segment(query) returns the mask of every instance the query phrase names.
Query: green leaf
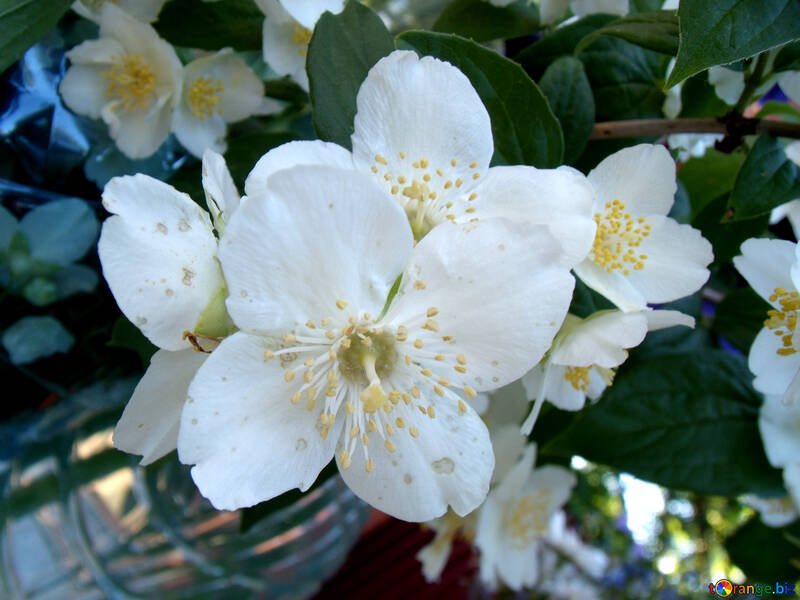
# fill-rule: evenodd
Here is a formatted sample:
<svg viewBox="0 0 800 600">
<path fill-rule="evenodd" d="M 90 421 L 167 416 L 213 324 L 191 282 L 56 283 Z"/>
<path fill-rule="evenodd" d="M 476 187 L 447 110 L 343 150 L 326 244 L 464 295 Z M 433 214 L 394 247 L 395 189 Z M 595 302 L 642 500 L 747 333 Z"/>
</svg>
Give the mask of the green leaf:
<svg viewBox="0 0 800 600">
<path fill-rule="evenodd" d="M 541 79 L 547 67 L 558 57 L 572 54 L 578 43 L 585 37 L 604 25 L 617 19 L 613 15 L 595 14 L 584 17 L 573 23 L 559 27 L 547 34 L 540 40 L 519 53 L 515 58 L 535 81 Z"/>
<path fill-rule="evenodd" d="M 606 35 L 618 37 L 641 47 L 661 53 L 674 56 L 677 52 L 679 40 L 678 19 L 674 11 L 657 11 L 653 12 L 634 14 L 614 21 L 588 35 L 580 42 L 575 51 L 576 55 L 602 35 Z"/>
<path fill-rule="evenodd" d="M 762 119 L 772 115 L 777 115 L 781 117 L 781 120 L 793 123 L 800 123 L 800 112 L 790 104 L 784 102 L 774 101 L 766 101 L 761 107 L 755 118 Z"/>
<path fill-rule="evenodd" d="M 661 88 L 662 74 L 662 55 L 652 51 L 641 48 L 622 39 L 603 36 L 577 56 L 583 63 L 594 94 L 597 121 L 648 118 L 663 118 L 662 110 L 665 95 Z"/>
<path fill-rule="evenodd" d="M 663 4 L 663 0 L 629 0 L 629 14 L 645 13 L 659 10 Z"/>
<path fill-rule="evenodd" d="M 691 223 L 695 228 L 699 229 L 704 237 L 712 244 L 714 253 L 714 266 L 729 262 L 735 255 L 739 254 L 741 244 L 748 238 L 761 236 L 765 232 L 768 224 L 769 215 L 740 221 L 722 222 L 727 212 L 728 195 L 726 194 L 709 202 L 696 216 Z"/>
<path fill-rule="evenodd" d="M 252 0 L 226 0 L 222 2 L 200 2 L 196 0 L 172 0 L 164 5 L 154 26 L 158 34 L 173 45 L 216 51 L 223 47 L 229 46 L 237 50 L 261 50 L 264 15 Z"/>
<path fill-rule="evenodd" d="M 776 55 L 773 64 L 773 71 L 778 72 L 778 71 L 795 70 L 800 69 L 800 41 L 794 41 L 783 47 Z"/>
<path fill-rule="evenodd" d="M 568 429 L 542 449 L 542 453 L 566 456 L 574 454 L 671 488 L 689 490 L 704 494 L 733 495 L 748 493 L 775 494 L 782 490 L 781 471 L 770 467 L 765 456 L 757 423 L 760 398 L 750 385 L 751 376 L 743 359 L 722 351 L 709 350 L 702 352 L 665 356 L 623 370 L 597 403 L 585 410 Z"/>
<path fill-rule="evenodd" d="M 326 13 L 319 19 L 309 45 L 307 61 L 314 127 L 321 140 L 334 142 L 350 150 L 356 106 L 357 93 L 368 72 L 377 61 L 394 50 L 394 41 L 378 15 L 355 0 L 351 0 L 343 11 L 336 15 Z"/>
<path fill-rule="evenodd" d="M 31 46 L 53 28 L 70 7 L 72 0 L 0 0 L 0 51 L 0 74 L 11 65 Z"/>
<path fill-rule="evenodd" d="M 564 137 L 564 163 L 571 164 L 581 155 L 591 134 L 594 123 L 594 100 L 589 82 L 580 61 L 570 56 L 560 57 L 550 65 L 539 83 L 540 88 L 561 125 Z"/>
<path fill-rule="evenodd" d="M 758 138 L 737 175 L 734 187 L 729 199 L 726 219 L 733 221 L 747 219 L 767 214 L 776 206 L 800 197 L 800 176 L 797 165 L 786 157 L 783 145 L 779 140 L 768 135 L 763 135 Z"/>
<path fill-rule="evenodd" d="M 526 74 L 519 65 L 504 57 L 469 40 L 451 35 L 412 31 L 399 35 L 399 42 L 423 55 L 430 55 L 449 62 L 461 70 L 470 80 L 484 104 L 490 116 L 495 148 L 493 164 L 525 164 L 542 168 L 555 167 L 562 164 L 563 148 L 563 136 L 560 125 L 539 88 Z"/>
<path fill-rule="evenodd" d="M 579 278 L 576 278 L 575 288 L 569 312 L 581 318 L 586 318 L 596 312 L 605 310 L 616 309 L 615 305 L 599 293 L 586 286 Z"/>
<path fill-rule="evenodd" d="M 754 517 L 739 529 L 724 543 L 731 560 L 752 580 L 774 583 L 795 582 L 800 578 L 800 548 L 790 540 L 800 538 L 800 523 L 796 522 L 784 528 L 775 528 L 764 525 L 758 517 Z"/>
<path fill-rule="evenodd" d="M 136 326 L 131 323 L 124 315 L 120 315 L 115 322 L 112 329 L 111 338 L 107 345 L 113 347 L 117 347 L 127 349 L 136 353 L 140 358 L 142 365 L 142 370 L 145 370 L 149 364 L 151 357 L 159 349 L 147 339 Z"/>
<path fill-rule="evenodd" d="M 19 222 L 19 229 L 28 239 L 32 258 L 58 265 L 65 265 L 82 258 L 95 243 L 98 235 L 99 224 L 94 212 L 84 201 L 73 198 L 53 201 L 36 207 L 25 215 Z"/>
<path fill-rule="evenodd" d="M 309 102 L 308 94 L 299 85 L 287 78 L 283 78 L 264 82 L 265 96 L 285 101 L 294 104 L 303 104 Z"/>
<path fill-rule="evenodd" d="M 34 362 L 42 358 L 58 353 L 66 353 L 73 345 L 75 340 L 59 321 L 49 316 L 37 317 L 27 316 L 16 322 L 3 332 L 2 339 L 2 345 L 8 353 L 12 364 L 22 365 Z"/>
<path fill-rule="evenodd" d="M 730 292 L 716 307 L 714 316 L 711 326 L 712 331 L 724 337 L 741 351 L 747 354 L 757 334 L 763 327 L 770 305 L 758 295 L 755 291 L 748 287 Z"/>
<path fill-rule="evenodd" d="M 527 0 L 519 0 L 504 7 L 495 6 L 484 0 L 454 0 L 443 11 L 432 27 L 434 31 L 445 33 L 454 33 L 481 42 L 502 38 L 518 37 L 536 31 L 539 25 L 539 15 L 536 6 Z"/>
<path fill-rule="evenodd" d="M 678 169 L 678 178 L 685 186 L 690 199 L 693 219 L 711 201 L 732 190 L 736 176 L 746 158 L 746 153 L 739 151 L 730 154 L 722 153 L 710 147 L 702 157 L 691 158 Z"/>
<path fill-rule="evenodd" d="M 798 24 L 800 20 L 800 0 L 682 0 L 678 13 L 680 32 L 680 45 L 675 65 L 665 87 L 671 87 L 690 76 L 715 65 L 725 64 L 752 56 L 758 53 L 792 40 L 798 36 Z"/>
<path fill-rule="evenodd" d="M 712 85 L 708 81 L 707 73 L 701 73 L 685 80 L 681 89 L 681 109 L 680 116 L 686 118 L 717 117 L 726 114 L 729 110 L 728 105 L 717 96 Z"/>
</svg>

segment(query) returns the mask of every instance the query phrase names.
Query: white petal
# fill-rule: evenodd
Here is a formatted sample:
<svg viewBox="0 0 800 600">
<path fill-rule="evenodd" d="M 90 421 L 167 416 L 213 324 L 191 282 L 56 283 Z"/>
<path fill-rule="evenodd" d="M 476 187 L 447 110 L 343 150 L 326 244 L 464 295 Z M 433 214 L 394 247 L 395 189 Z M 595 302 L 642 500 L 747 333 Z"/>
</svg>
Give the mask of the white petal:
<svg viewBox="0 0 800 600">
<path fill-rule="evenodd" d="M 500 579 L 512 590 L 517 592 L 535 585 L 539 577 L 538 566 L 539 543 L 535 542 L 523 549 L 518 549 L 511 545 L 508 540 L 504 540 L 505 543 L 501 543 L 500 550 L 496 564 L 496 568 Z"/>
<path fill-rule="evenodd" d="M 198 157 L 202 157 L 205 151 L 208 150 L 219 153 L 225 152 L 227 147 L 226 142 L 227 127 L 224 120 L 218 115 L 213 115 L 209 118 L 199 119 L 183 106 L 179 106 L 173 113 L 172 130 L 178 140 L 189 152 Z"/>
<path fill-rule="evenodd" d="M 751 494 L 740 497 L 741 502 L 758 510 L 761 515 L 761 519 L 764 524 L 770 527 L 783 527 L 796 520 L 798 515 L 794 504 L 790 496 L 772 498 L 763 498 Z M 784 478 L 786 482 L 786 471 L 784 471 Z"/>
<path fill-rule="evenodd" d="M 319 140 L 311 141 L 296 141 L 287 143 L 272 149 L 260 158 L 248 176 L 245 183 L 245 192 L 247 196 L 253 196 L 265 193 L 268 178 L 277 171 L 301 165 L 324 165 L 346 169 L 353 169 L 353 164 L 350 152 L 336 144 Z"/>
<path fill-rule="evenodd" d="M 548 226 L 553 235 L 563 247 L 565 254 L 564 264 L 571 268 L 583 260 L 591 248 L 595 237 L 596 225 L 592 217 L 592 209 L 594 198 L 592 187 L 581 173 L 569 167 L 561 167 L 557 169 L 538 169 L 527 166 L 492 167 L 476 191 L 477 196 L 474 201 L 464 203 L 476 206 L 475 215 L 481 218 L 500 217 Z M 468 220 L 471 214 L 461 215 L 462 220 Z"/>
<path fill-rule="evenodd" d="M 521 457 L 526 447 L 527 438 L 520 433 L 519 427 L 515 424 L 509 424 L 495 429 L 494 426 L 490 432 L 495 456 L 495 467 L 492 479 L 493 484 L 504 479 L 508 473 Z"/>
<path fill-rule="evenodd" d="M 148 23 L 156 21 L 162 7 L 166 0 L 119 0 L 119 5 L 130 14 L 142 21 Z"/>
<path fill-rule="evenodd" d="M 761 297 L 768 301 L 776 288 L 781 287 L 789 291 L 796 289 L 789 274 L 795 261 L 795 254 L 796 244 L 785 240 L 752 238 L 745 241 L 741 247 L 742 255 L 733 258 L 733 262 L 738 271 Z M 778 302 L 772 302 L 773 306 L 779 308 Z"/>
<path fill-rule="evenodd" d="M 590 14 L 600 13 L 613 14 L 623 16 L 627 14 L 629 9 L 628 0 L 572 0 L 570 7 L 573 13 L 577 16 L 584 16 Z"/>
<path fill-rule="evenodd" d="M 290 0 L 284 3 L 284 7 L 291 16 L 303 26 L 308 29 L 313 29 L 317 21 L 324 12 L 328 11 L 334 14 L 340 13 L 343 9 L 345 4 L 344 0 L 304 0 L 299 2 Z"/>
<path fill-rule="evenodd" d="M 288 75 L 305 90 L 309 90 L 309 83 L 305 67 L 308 44 L 304 43 L 297 43 L 293 41 L 296 24 L 291 20 L 279 20 L 269 13 L 263 24 L 263 58 L 275 72 L 281 75 Z"/>
<path fill-rule="evenodd" d="M 439 531 L 436 535 L 434 540 L 420 550 L 416 555 L 417 560 L 421 563 L 423 576 L 427 582 L 432 583 L 438 581 L 446 565 L 451 553 L 452 545 L 452 533 Z"/>
<path fill-rule="evenodd" d="M 321 166 L 304 166 L 277 172 L 269 178 L 267 196 L 249 197 L 232 217 L 220 246 L 220 257 L 230 292 L 227 302 L 228 310 L 236 325 L 245 331 L 281 335 L 298 324 L 338 314 L 336 300 L 345 300 L 353 308 L 378 315 L 385 303 L 389 290 L 405 265 L 412 246 L 412 235 L 402 208 L 365 176 L 356 172 Z"/>
<path fill-rule="evenodd" d="M 137 386 L 114 431 L 114 447 L 129 453 L 142 455 L 141 465 L 150 464 L 176 448 L 181 411 L 185 403 L 189 386 L 197 371 L 209 355 L 191 350 L 172 352 L 160 350 L 152 357 L 150 365 Z"/>
<path fill-rule="evenodd" d="M 759 419 L 759 427 L 765 451 L 771 465 L 778 467 L 784 467 L 798 460 L 800 453 L 800 402 L 789 405 L 783 403 L 780 396 L 767 395 L 760 410 Z"/>
<path fill-rule="evenodd" d="M 644 339 L 647 332 L 647 318 L 643 312 L 624 313 L 618 310 L 586 319 L 569 332 L 551 352 L 550 359 L 553 363 L 568 366 L 588 367 L 594 364 L 606 368 L 616 367 L 626 360 L 628 355 L 626 349 L 639 345 Z"/>
<path fill-rule="evenodd" d="M 498 586 L 496 568 L 502 548 L 501 531 L 503 515 L 501 502 L 496 498 L 496 494 L 493 490 L 479 510 L 478 523 L 476 529 L 475 546 L 480 550 L 480 579 L 489 590 L 496 590 Z"/>
<path fill-rule="evenodd" d="M 529 444 L 517 462 L 508 472 L 501 482 L 493 491 L 493 495 L 503 504 L 516 499 L 523 493 L 528 479 L 531 475 L 536 458 L 536 444 Z"/>
<path fill-rule="evenodd" d="M 323 440 L 317 428 L 322 407 L 309 411 L 301 404 L 293 405 L 289 399 L 296 389 L 287 385 L 279 360 L 264 362 L 265 340 L 238 332 L 223 341 L 198 372 L 189 390 L 189 397 L 183 411 L 178 439 L 179 459 L 185 464 L 193 464 L 192 477 L 203 495 L 218 509 L 232 510 L 265 501 L 293 488 L 307 490 L 331 458 L 344 421 L 334 424 L 328 437 Z M 302 382 L 294 382 L 297 389 Z"/>
<path fill-rule="evenodd" d="M 441 516 L 450 505 L 456 514 L 463 516 L 478 507 L 486 497 L 494 464 L 494 458 L 488 431 L 479 416 L 469 406 L 463 414 L 454 403 L 439 402 L 434 419 L 412 413 L 415 418 L 407 424 L 417 426 L 420 434 L 416 439 L 401 431 L 391 438 L 397 450 L 391 453 L 383 447 L 371 445 L 369 455 L 375 466 L 373 473 L 366 472 L 364 455 L 361 451 L 354 452 L 351 467 L 345 470 L 340 469 L 343 479 L 357 495 L 379 510 L 397 518 L 409 521 L 426 521 Z"/>
<path fill-rule="evenodd" d="M 792 498 L 796 506 L 800 506 L 800 461 L 796 460 L 790 464 L 785 468 L 783 473 L 784 483 Z"/>
<path fill-rule="evenodd" d="M 538 365 L 526 374 L 522 379 L 530 400 L 535 401 L 543 398 L 562 410 L 577 411 L 582 409 L 586 400 L 586 392 L 577 388 L 566 378 L 567 370 L 566 366 L 547 363 Z M 522 433 L 530 433 L 533 427 L 533 417 L 529 416 L 523 424 Z M 598 377 L 590 371 L 589 373 L 590 381 Z"/>
<path fill-rule="evenodd" d="M 415 248 L 398 296 L 385 318 L 387 323 L 400 324 L 422 323 L 429 307 L 436 307 L 439 332 L 419 328 L 413 333 L 424 342 L 426 351 L 450 355 L 465 354 L 467 371 L 462 380 L 478 391 L 494 389 L 519 378 L 541 359 L 565 317 L 575 283 L 568 271 L 556 264 L 561 251 L 559 245 L 544 227 L 510 222 L 503 219 L 489 219 L 465 225 L 446 223 L 435 228 L 419 242 Z M 452 336 L 452 340 L 443 340 L 444 335 Z"/>
<path fill-rule="evenodd" d="M 240 202 L 239 193 L 227 167 L 223 156 L 208 149 L 202 156 L 202 181 L 207 205 L 214 221 L 215 227 L 221 236 L 224 231 L 224 226 L 238 207 Z"/>
<path fill-rule="evenodd" d="M 772 394 L 783 395 L 800 369 L 800 352 L 787 356 L 777 355 L 777 350 L 783 348 L 782 338 L 775 335 L 773 330 L 763 327 L 757 335 L 750 349 L 748 360 L 748 366 L 755 376 L 753 383 L 755 389 L 765 394 Z"/>
<path fill-rule="evenodd" d="M 590 259 L 586 259 L 574 268 L 574 272 L 581 280 L 585 284 L 610 300 L 624 311 L 638 311 L 646 308 L 647 302 L 641 291 L 635 288 L 631 281 L 618 269 L 609 274 L 605 268 L 600 266 Z"/>
<path fill-rule="evenodd" d="M 571 0 L 540 0 L 539 7 L 541 25 L 550 25 L 556 22 L 565 14 L 570 1 Z"/>
<path fill-rule="evenodd" d="M 171 97 L 158 97 L 150 108 L 132 111 L 125 110 L 119 102 L 112 102 L 105 105 L 101 112 L 102 119 L 108 124 L 110 137 L 115 140 L 117 147 L 128 157 L 134 159 L 145 158 L 155 153 L 168 136 L 170 131 L 172 111 L 171 104 Z"/>
<path fill-rule="evenodd" d="M 655 331 L 676 326 L 683 326 L 695 328 L 695 319 L 690 316 L 674 310 L 648 310 L 643 313 L 647 319 L 647 325 L 648 331 Z"/>
<path fill-rule="evenodd" d="M 603 213 L 605 204 L 619 199 L 625 206 L 627 211 L 636 217 L 656 214 L 665 216 L 672 206 L 677 188 L 675 164 L 667 149 L 660 145 L 641 144 L 636 146 L 625 148 L 607 157 L 589 173 L 588 178 L 594 189 L 596 198 L 595 211 Z"/>
<path fill-rule="evenodd" d="M 184 331 L 192 331 L 210 300 L 225 285 L 216 257 L 216 242 L 208 215 L 186 195 L 151 177 L 140 175 L 113 178 L 104 189 L 103 202 L 108 211 L 116 214 L 105 221 L 98 246 L 104 275 L 123 313 L 157 346 L 169 350 L 189 348 L 190 344 L 182 338 Z"/>
<path fill-rule="evenodd" d="M 369 72 L 357 95 L 357 108 L 352 139 L 354 161 L 358 168 L 365 171 L 375 168 L 376 179 L 389 190 L 396 182 L 422 180 L 426 173 L 431 178 L 427 185 L 439 195 L 440 202 L 445 196 L 468 190 L 487 170 L 494 148 L 488 113 L 467 77 L 452 65 L 432 57 L 419 58 L 414 52 L 396 51 L 378 61 Z M 465 182 L 459 189 L 452 183 L 459 180 Z M 390 182 L 384 178 L 387 174 L 393 178 Z M 446 181 L 452 181 L 445 189 Z"/>
<path fill-rule="evenodd" d="M 120 55 L 124 50 L 118 41 L 109 37 L 100 38 L 100 39 L 84 41 L 64 54 L 73 64 L 105 66 L 113 62 L 113 58 Z"/>
<path fill-rule="evenodd" d="M 775 224 L 784 218 L 788 219 L 792 228 L 796 239 L 800 239 L 800 199 L 796 199 L 783 204 L 773 209 L 770 215 L 770 224 Z M 799 149 L 800 144 L 795 144 Z M 787 146 L 787 157 L 789 155 Z"/>
<path fill-rule="evenodd" d="M 107 85 L 100 73 L 107 67 L 98 65 L 87 65 L 75 64 L 68 69 L 59 85 L 59 92 L 65 104 L 74 112 L 95 119 L 100 118 L 103 107 L 109 102 L 106 94 Z"/>
<path fill-rule="evenodd" d="M 744 90 L 745 85 L 744 81 L 745 73 L 737 71 L 720 66 L 710 67 L 708 74 L 708 81 L 714 88 L 716 95 L 725 102 L 730 105 L 735 105 Z"/>
</svg>

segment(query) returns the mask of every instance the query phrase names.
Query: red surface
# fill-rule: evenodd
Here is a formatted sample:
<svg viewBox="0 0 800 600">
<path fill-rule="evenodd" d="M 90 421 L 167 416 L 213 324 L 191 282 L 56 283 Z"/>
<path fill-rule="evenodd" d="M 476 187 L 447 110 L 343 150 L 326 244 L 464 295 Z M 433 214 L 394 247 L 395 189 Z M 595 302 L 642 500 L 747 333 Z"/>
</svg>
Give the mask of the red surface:
<svg viewBox="0 0 800 600">
<path fill-rule="evenodd" d="M 359 541 L 350 554 L 343 568 L 321 588 L 314 600 L 338 598 L 380 600 L 404 599 L 439 599 L 466 600 L 477 572 L 477 561 L 469 545 L 462 542 L 455 542 L 448 563 L 438 583 L 429 585 L 422 575 L 421 566 L 415 557 L 417 552 L 433 539 L 433 532 L 423 530 L 420 525 L 396 520 L 374 511 Z"/>
</svg>

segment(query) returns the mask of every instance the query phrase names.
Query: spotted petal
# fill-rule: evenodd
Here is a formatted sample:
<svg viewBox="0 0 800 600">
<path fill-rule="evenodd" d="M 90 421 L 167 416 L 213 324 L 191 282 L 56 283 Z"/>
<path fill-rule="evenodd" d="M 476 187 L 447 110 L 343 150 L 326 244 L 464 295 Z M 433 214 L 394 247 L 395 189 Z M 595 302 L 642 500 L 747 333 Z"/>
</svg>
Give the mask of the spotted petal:
<svg viewBox="0 0 800 600">
<path fill-rule="evenodd" d="M 755 389 L 765 394 L 783 395 L 787 390 L 800 369 L 800 353 L 796 353 L 786 356 L 779 355 L 778 350 L 783 348 L 783 342 L 781 337 L 774 335 L 774 331 L 764 326 L 757 335 L 751 347 L 748 358 L 748 366 L 755 376 L 753 383 Z"/>
</svg>

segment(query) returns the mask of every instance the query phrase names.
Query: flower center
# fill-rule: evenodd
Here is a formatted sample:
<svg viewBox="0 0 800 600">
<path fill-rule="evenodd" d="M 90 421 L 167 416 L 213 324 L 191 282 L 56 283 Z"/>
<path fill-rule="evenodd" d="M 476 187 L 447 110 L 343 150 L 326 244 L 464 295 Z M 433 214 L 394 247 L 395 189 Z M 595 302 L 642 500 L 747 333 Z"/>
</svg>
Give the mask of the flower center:
<svg viewBox="0 0 800 600">
<path fill-rule="evenodd" d="M 304 58 L 307 54 L 308 46 L 312 36 L 312 31 L 304 27 L 298 23 L 295 22 L 291 41 L 295 44 L 299 45 L 301 47 L 297 50 Z"/>
<path fill-rule="evenodd" d="M 112 57 L 113 64 L 101 72 L 101 76 L 107 81 L 106 97 L 118 99 L 125 110 L 131 110 L 144 107 L 154 92 L 155 88 L 155 74 L 152 68 L 147 64 L 142 56 L 138 54 L 123 53 Z"/>
<path fill-rule="evenodd" d="M 552 493 L 548 490 L 541 490 L 533 494 L 522 497 L 508 514 L 505 520 L 505 524 L 510 533 L 513 547 L 521 550 L 528 547 L 546 531 L 549 519 L 548 510 Z"/>
<path fill-rule="evenodd" d="M 771 310 L 767 311 L 768 318 L 763 324 L 775 333 L 774 334 L 782 339 L 782 347 L 777 350 L 777 355 L 786 356 L 796 353 L 793 342 L 794 333 L 796 328 L 800 306 L 800 294 L 796 291 L 790 292 L 778 286 L 769 298 L 770 302 L 778 302 L 782 310 Z"/>
<path fill-rule="evenodd" d="M 614 370 L 597 366 L 598 365 L 592 365 L 588 367 L 566 367 L 564 378 L 570 383 L 575 390 L 585 392 L 590 384 L 590 374 L 592 369 L 595 369 L 605 382 L 606 386 L 610 386 L 613 382 L 615 374 Z"/>
<path fill-rule="evenodd" d="M 462 211 L 470 216 L 475 210 L 474 206 L 455 208 L 457 197 L 463 195 L 464 179 L 454 173 L 459 161 L 454 158 L 446 165 L 432 165 L 427 158 L 411 159 L 406 152 L 400 152 L 390 165 L 389 160 L 380 154 L 375 155 L 371 171 L 380 178 L 384 186 L 403 206 L 408 217 L 416 240 L 420 239 L 434 227 L 446 220 L 456 221 L 456 211 Z M 480 177 L 477 162 L 471 162 L 468 167 L 472 172 L 471 179 L 476 182 Z M 473 202 L 478 195 L 472 191 L 465 199 L 467 204 Z M 458 198 L 459 207 L 464 203 Z"/>
<path fill-rule="evenodd" d="M 644 268 L 647 255 L 637 253 L 636 249 L 650 233 L 651 227 L 643 216 L 637 219 L 632 218 L 631 214 L 625 212 L 626 205 L 616 198 L 613 202 L 606 203 L 604 213 L 595 213 L 594 219 L 597 224 L 597 232 L 590 254 L 591 259 L 609 273 L 621 270 L 623 275 L 629 275 L 631 269 L 640 270 Z"/>
<path fill-rule="evenodd" d="M 193 81 L 188 94 L 188 104 L 193 114 L 200 120 L 204 120 L 209 117 L 213 116 L 214 112 L 222 115 L 222 107 L 218 106 L 221 101 L 221 97 L 220 92 L 224 91 L 224 86 L 222 81 L 204 77 L 198 77 Z"/>
</svg>

